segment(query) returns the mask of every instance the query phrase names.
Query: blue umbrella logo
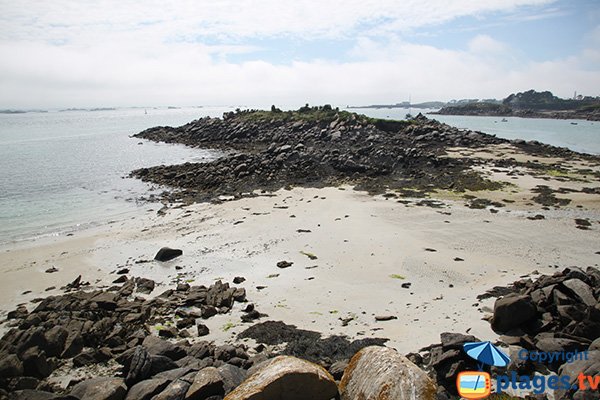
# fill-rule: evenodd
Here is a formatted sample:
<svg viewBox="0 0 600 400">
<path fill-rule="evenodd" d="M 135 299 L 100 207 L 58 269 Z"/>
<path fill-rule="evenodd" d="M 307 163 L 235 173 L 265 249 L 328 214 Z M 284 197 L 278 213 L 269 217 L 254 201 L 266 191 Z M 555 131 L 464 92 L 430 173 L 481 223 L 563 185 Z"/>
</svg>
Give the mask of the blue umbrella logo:
<svg viewBox="0 0 600 400">
<path fill-rule="evenodd" d="M 483 370 L 483 365 L 487 365 L 501 367 L 506 367 L 510 361 L 509 357 L 497 347 L 488 341 L 483 342 L 475 342 L 465 343 L 463 346 L 464 351 L 472 358 L 478 361 L 480 370 Z"/>
</svg>

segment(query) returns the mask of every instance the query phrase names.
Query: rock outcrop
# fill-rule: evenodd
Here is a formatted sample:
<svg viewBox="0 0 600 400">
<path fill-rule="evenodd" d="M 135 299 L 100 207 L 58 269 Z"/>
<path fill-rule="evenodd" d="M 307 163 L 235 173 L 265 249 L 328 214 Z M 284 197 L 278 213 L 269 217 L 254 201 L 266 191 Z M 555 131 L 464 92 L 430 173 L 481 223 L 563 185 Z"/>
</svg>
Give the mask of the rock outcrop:
<svg viewBox="0 0 600 400">
<path fill-rule="evenodd" d="M 315 364 L 294 357 L 284 356 L 279 356 L 263 364 L 246 380 L 225 398 L 225 400 L 303 400 L 307 399 L 318 400 L 330 400 L 338 394 L 337 386 L 332 376 L 323 368 Z"/>
<path fill-rule="evenodd" d="M 384 347 L 374 346 L 364 348 L 353 357 L 345 371 L 340 383 L 341 400 L 435 400 L 437 391 L 435 382 L 422 370 L 412 362 L 393 349 Z"/>
</svg>

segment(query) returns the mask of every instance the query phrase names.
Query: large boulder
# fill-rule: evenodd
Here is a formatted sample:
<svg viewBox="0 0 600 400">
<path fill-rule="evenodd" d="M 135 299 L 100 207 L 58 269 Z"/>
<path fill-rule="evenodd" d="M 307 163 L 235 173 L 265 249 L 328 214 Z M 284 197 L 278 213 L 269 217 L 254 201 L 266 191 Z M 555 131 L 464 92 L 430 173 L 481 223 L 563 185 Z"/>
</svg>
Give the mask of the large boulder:
<svg viewBox="0 0 600 400">
<path fill-rule="evenodd" d="M 536 318 L 537 314 L 537 309 L 530 296 L 526 295 L 509 294 L 509 295 L 495 301 L 492 323 L 492 329 L 498 332 L 507 332 L 512 329 L 520 327 Z"/>
<path fill-rule="evenodd" d="M 127 392 L 127 388 L 122 378 L 100 377 L 81 382 L 74 386 L 70 393 L 71 396 L 84 400 L 124 400 Z"/>
<path fill-rule="evenodd" d="M 300 400 L 308 399 L 317 400 L 329 400 L 337 395 L 337 386 L 332 376 L 320 366 L 304 360 L 288 356 L 279 356 L 258 367 L 252 375 L 239 386 L 225 397 L 225 400 Z"/>
<path fill-rule="evenodd" d="M 174 249 L 167 247 L 162 247 L 157 253 L 154 258 L 155 260 L 160 261 L 168 261 L 173 259 L 183 254 L 183 251 L 179 249 Z"/>
<path fill-rule="evenodd" d="M 425 372 L 395 350 L 390 348 L 377 346 L 369 346 L 361 350 L 353 356 L 340 382 L 340 394 L 342 400 L 377 400 L 381 399 L 392 400 L 435 400 L 437 391 L 436 386 Z"/>
</svg>

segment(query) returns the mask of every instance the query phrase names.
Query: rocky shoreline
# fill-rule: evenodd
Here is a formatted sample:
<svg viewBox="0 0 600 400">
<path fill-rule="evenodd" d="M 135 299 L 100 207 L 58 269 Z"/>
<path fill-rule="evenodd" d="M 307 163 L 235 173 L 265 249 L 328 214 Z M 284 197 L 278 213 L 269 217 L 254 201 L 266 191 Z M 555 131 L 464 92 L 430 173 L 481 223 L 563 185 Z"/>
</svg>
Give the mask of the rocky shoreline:
<svg viewBox="0 0 600 400">
<path fill-rule="evenodd" d="M 457 372 L 479 368 L 462 350 L 463 343 L 479 341 L 475 336 L 458 333 L 440 333 L 441 342 L 404 356 L 385 346 L 386 339 L 364 339 L 351 342 L 344 337 L 334 336 L 323 339 L 320 333 L 298 329 L 259 313 L 246 298 L 245 290 L 219 281 L 208 287 L 182 283 L 153 297 L 142 297 L 154 291 L 153 280 L 120 276 L 112 287 L 98 289 L 78 278 L 62 288 L 64 294 L 34 300 L 35 308 L 30 312 L 23 304 L 9 314 L 5 322 L 12 328 L 0 339 L 0 399 L 92 399 L 96 400 L 179 399 L 334 399 L 351 400 L 369 398 L 414 399 L 451 399 L 457 395 L 455 381 Z M 598 392 L 579 390 L 575 383 L 579 371 L 591 376 L 600 375 L 600 270 L 589 266 L 586 271 L 573 266 L 555 274 L 521 279 L 505 288 L 496 288 L 478 297 L 497 297 L 490 320 L 491 328 L 501 335 L 496 344 L 512 357 L 506 370 L 493 367 L 492 373 L 514 372 L 528 376 L 553 374 L 570 380 L 570 389 L 555 392 L 555 399 L 598 398 Z M 245 303 L 247 329 L 238 335 L 238 340 L 252 338 L 256 345 L 216 345 L 201 339 L 207 333 L 202 321 L 220 313 L 229 313 L 235 301 Z M 548 364 L 520 358 L 516 355 L 525 350 L 531 352 L 587 352 L 588 358 L 571 363 L 563 359 Z M 548 398 L 540 394 L 535 399 Z"/>
<path fill-rule="evenodd" d="M 197 201 L 215 200 L 220 196 L 249 196 L 254 191 L 273 191 L 290 186 L 320 187 L 350 184 L 374 194 L 381 194 L 391 190 L 410 190 L 425 193 L 438 189 L 458 192 L 500 189 L 502 185 L 486 179 L 471 169 L 479 162 L 471 158 L 447 158 L 447 150 L 454 147 L 478 149 L 493 145 L 509 143 L 527 154 L 580 158 L 595 160 L 599 158 L 547 145 L 534 141 L 527 142 L 520 140 L 510 141 L 480 132 L 457 129 L 420 115 L 409 121 L 380 120 L 324 107 L 314 107 L 291 112 L 241 111 L 225 114 L 223 118 L 203 118 L 179 127 L 155 127 L 139 133 L 135 137 L 161 142 L 184 144 L 190 146 L 225 150 L 224 156 L 210 163 L 187 163 L 179 165 L 144 168 L 133 171 L 131 175 L 145 181 L 177 189 L 173 192 L 166 192 L 162 195 L 167 201 L 189 203 Z M 503 165 L 511 164 L 511 160 L 503 160 Z"/>
<path fill-rule="evenodd" d="M 558 110 L 540 111 L 525 109 L 513 109 L 506 106 L 494 104 L 489 107 L 483 107 L 478 104 L 473 105 L 458 106 L 452 106 L 444 107 L 437 111 L 429 114 L 440 115 L 453 115 L 476 116 L 508 117 L 531 118 L 554 119 L 559 119 L 563 120 L 567 119 L 596 121 L 600 121 L 600 113 L 598 110 L 592 111 L 570 110 Z"/>
</svg>

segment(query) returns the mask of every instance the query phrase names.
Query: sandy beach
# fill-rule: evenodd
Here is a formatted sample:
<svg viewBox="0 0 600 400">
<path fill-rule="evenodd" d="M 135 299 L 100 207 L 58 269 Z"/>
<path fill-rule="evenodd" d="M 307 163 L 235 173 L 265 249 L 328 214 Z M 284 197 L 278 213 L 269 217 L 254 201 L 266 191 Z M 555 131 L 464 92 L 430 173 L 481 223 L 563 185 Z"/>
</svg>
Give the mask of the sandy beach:
<svg viewBox="0 0 600 400">
<path fill-rule="evenodd" d="M 374 196 L 345 187 L 317 189 L 295 188 L 217 204 L 205 203 L 170 208 L 163 217 L 150 205 L 139 215 L 76 233 L 72 236 L 47 238 L 6 247 L 0 250 L 2 255 L 0 302 L 3 314 L 20 304 L 38 297 L 61 293 L 60 288 L 79 275 L 97 287 L 108 287 L 117 276 L 114 271 L 128 267 L 128 276 L 154 279 L 159 284 L 152 295 L 158 294 L 180 282 L 207 286 L 219 279 L 229 283 L 237 276 L 244 277 L 248 298 L 265 317 L 260 320 L 280 320 L 301 328 L 358 339 L 364 337 L 389 338 L 388 345 L 406 353 L 439 341 L 439 334 L 446 331 L 469 333 L 483 340 L 496 338 L 485 319 L 492 311 L 493 299 L 479 301 L 476 296 L 497 285 L 504 286 L 535 271 L 546 275 L 570 266 L 597 266 L 600 262 L 600 202 L 577 198 L 566 208 L 545 210 L 527 204 L 528 187 L 518 191 L 523 199 L 499 208 L 472 209 L 465 206 L 466 201 L 439 195 L 439 208 L 417 205 L 422 199 Z M 233 342 L 237 334 L 251 325 L 240 322 L 241 304 L 231 313 L 205 320 L 211 332 L 205 339 L 221 343 Z M 184 255 L 164 264 L 152 260 L 157 250 L 164 246 L 183 249 Z M 578 229 L 573 218 L 587 218 L 593 223 L 589 230 Z M 275 264 L 284 260 L 294 264 L 282 270 Z M 549 184 L 546 179 L 529 175 L 527 179 Z M 398 319 L 376 321 L 375 316 L 392 316 Z M 546 219 L 534 220 L 526 218 L 542 213 Z M 51 266 L 59 270 L 54 273 L 43 272 Z"/>
</svg>

